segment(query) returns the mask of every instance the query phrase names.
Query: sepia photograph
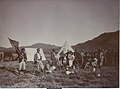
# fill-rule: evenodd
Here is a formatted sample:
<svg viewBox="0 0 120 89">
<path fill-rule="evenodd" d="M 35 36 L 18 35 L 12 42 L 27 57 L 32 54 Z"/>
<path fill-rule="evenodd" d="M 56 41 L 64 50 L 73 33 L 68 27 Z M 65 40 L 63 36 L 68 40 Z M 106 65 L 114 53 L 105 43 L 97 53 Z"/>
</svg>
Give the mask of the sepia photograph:
<svg viewBox="0 0 120 89">
<path fill-rule="evenodd" d="M 30 88 L 53 89 L 58 88 L 56 89 L 79 88 L 119 88 L 119 18 L 119 6 L 120 0 L 0 0 L 0 88 Z"/>
</svg>

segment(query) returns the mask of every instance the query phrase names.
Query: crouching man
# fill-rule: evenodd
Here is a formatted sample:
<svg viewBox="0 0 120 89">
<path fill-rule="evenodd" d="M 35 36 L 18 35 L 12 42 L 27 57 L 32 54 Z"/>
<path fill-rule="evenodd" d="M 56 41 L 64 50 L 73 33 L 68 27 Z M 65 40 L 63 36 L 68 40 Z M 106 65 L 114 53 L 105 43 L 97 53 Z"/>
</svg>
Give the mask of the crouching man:
<svg viewBox="0 0 120 89">
<path fill-rule="evenodd" d="M 40 48 L 38 48 L 37 51 L 34 56 L 34 62 L 37 66 L 38 71 L 40 71 L 44 72 L 44 66 L 42 62 L 42 57 L 40 53 Z"/>
<path fill-rule="evenodd" d="M 20 62 L 19 67 L 19 75 L 22 70 L 25 74 L 26 68 L 26 66 L 27 56 L 25 52 L 25 48 L 22 48 L 21 51 L 20 55 L 21 54 L 20 56 L 19 54 L 19 64 Z"/>
<path fill-rule="evenodd" d="M 101 76 L 100 72 L 101 74 L 101 68 L 99 64 L 100 64 L 98 59 L 96 58 L 95 57 L 92 63 L 93 70 L 93 74 L 94 73 L 96 77 L 100 77 Z"/>
</svg>

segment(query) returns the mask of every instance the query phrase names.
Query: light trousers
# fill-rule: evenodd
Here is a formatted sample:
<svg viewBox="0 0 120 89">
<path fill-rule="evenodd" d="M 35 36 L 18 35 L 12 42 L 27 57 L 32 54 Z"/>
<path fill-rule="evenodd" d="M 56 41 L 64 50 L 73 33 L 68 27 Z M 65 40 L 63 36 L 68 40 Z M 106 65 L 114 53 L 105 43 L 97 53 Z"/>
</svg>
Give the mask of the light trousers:
<svg viewBox="0 0 120 89">
<path fill-rule="evenodd" d="M 26 67 L 25 62 L 26 61 L 22 60 L 19 65 L 19 70 L 23 70 L 21 69 L 26 70 Z"/>
</svg>

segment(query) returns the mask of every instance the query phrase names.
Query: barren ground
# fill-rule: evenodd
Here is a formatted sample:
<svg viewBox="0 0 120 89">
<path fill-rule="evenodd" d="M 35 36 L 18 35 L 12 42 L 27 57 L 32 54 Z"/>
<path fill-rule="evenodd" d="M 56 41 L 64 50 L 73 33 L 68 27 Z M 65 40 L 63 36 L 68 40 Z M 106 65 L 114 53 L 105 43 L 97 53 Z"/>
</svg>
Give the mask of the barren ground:
<svg viewBox="0 0 120 89">
<path fill-rule="evenodd" d="M 77 72 L 75 74 L 67 75 L 66 76 L 65 71 L 64 69 L 59 71 L 60 70 L 55 70 L 53 73 L 49 74 L 38 73 L 34 72 L 37 69 L 33 66 L 35 65 L 31 62 L 27 62 L 27 72 L 26 74 L 22 74 L 18 76 L 18 72 L 17 68 L 19 68 L 19 64 L 18 61 L 14 61 L 10 62 L 0 62 L 0 87 L 22 87 L 27 88 L 25 87 L 32 88 L 42 87 L 49 88 L 56 88 L 75 87 L 118 87 L 119 83 L 119 79 L 118 68 L 112 67 L 103 67 L 101 71 L 101 77 L 99 78 L 95 77 L 92 73 L 89 73 L 89 72 L 82 69 L 78 69 L 74 70 Z"/>
</svg>

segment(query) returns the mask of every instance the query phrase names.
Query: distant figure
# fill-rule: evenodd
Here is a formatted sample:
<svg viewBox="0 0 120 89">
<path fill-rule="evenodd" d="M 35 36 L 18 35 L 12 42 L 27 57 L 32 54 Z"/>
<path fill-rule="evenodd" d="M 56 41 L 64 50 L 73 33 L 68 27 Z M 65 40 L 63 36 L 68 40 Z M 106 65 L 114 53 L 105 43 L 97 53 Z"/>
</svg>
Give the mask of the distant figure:
<svg viewBox="0 0 120 89">
<path fill-rule="evenodd" d="M 3 60 L 4 56 L 4 52 L 0 52 L 0 61 Z"/>
<path fill-rule="evenodd" d="M 27 60 L 27 56 L 25 52 L 25 48 L 22 48 L 21 51 L 21 55 L 19 55 L 19 64 L 20 62 L 19 71 L 19 75 L 22 70 L 25 74 L 26 69 L 26 65 L 25 65 Z"/>
<path fill-rule="evenodd" d="M 99 65 L 98 59 L 96 58 L 94 58 L 93 62 L 92 60 L 92 65 L 93 73 L 94 73 L 96 77 L 100 77 L 101 75 L 101 69 Z"/>
<path fill-rule="evenodd" d="M 92 62 L 93 71 L 95 74 L 96 71 L 97 66 L 98 68 L 98 60 L 99 59 L 95 58 L 94 59 Z"/>
<path fill-rule="evenodd" d="M 80 54 L 81 54 L 82 61 L 81 64 L 81 68 L 84 68 L 84 62 L 85 58 L 84 60 L 85 56 L 84 51 L 82 49 Z"/>
<path fill-rule="evenodd" d="M 76 51 L 78 50 L 75 49 L 74 55 L 75 57 L 75 61 L 74 59 L 73 63 L 75 66 L 76 67 L 80 67 L 81 63 L 81 58 L 82 60 L 80 53 Z"/>
<path fill-rule="evenodd" d="M 44 66 L 42 62 L 42 57 L 40 53 L 40 49 L 38 48 L 36 53 L 34 55 L 34 62 L 37 66 L 38 71 L 42 70 L 40 71 L 44 72 Z"/>
<path fill-rule="evenodd" d="M 94 73 L 96 77 L 100 77 L 101 75 L 101 68 L 103 64 L 103 61 L 101 61 L 102 55 L 103 57 L 103 53 L 101 53 L 101 59 L 100 57 L 100 49 L 96 50 L 95 50 L 94 54 L 94 58 L 92 62 L 93 72 Z"/>
<path fill-rule="evenodd" d="M 51 56 L 51 66 L 57 66 L 56 54 L 54 49 L 52 49 Z"/>
<path fill-rule="evenodd" d="M 64 62 L 65 54 L 63 52 L 63 50 L 60 54 L 60 55 L 59 59 L 60 63 L 61 68 L 64 64 Z"/>
<path fill-rule="evenodd" d="M 104 60 L 104 52 L 102 50 L 100 53 L 100 66 L 103 66 Z"/>
<path fill-rule="evenodd" d="M 90 52 L 87 52 L 85 59 L 86 57 L 86 61 L 84 69 L 91 69 L 92 67 L 92 62 L 91 64 L 92 60 L 92 56 Z"/>
</svg>

